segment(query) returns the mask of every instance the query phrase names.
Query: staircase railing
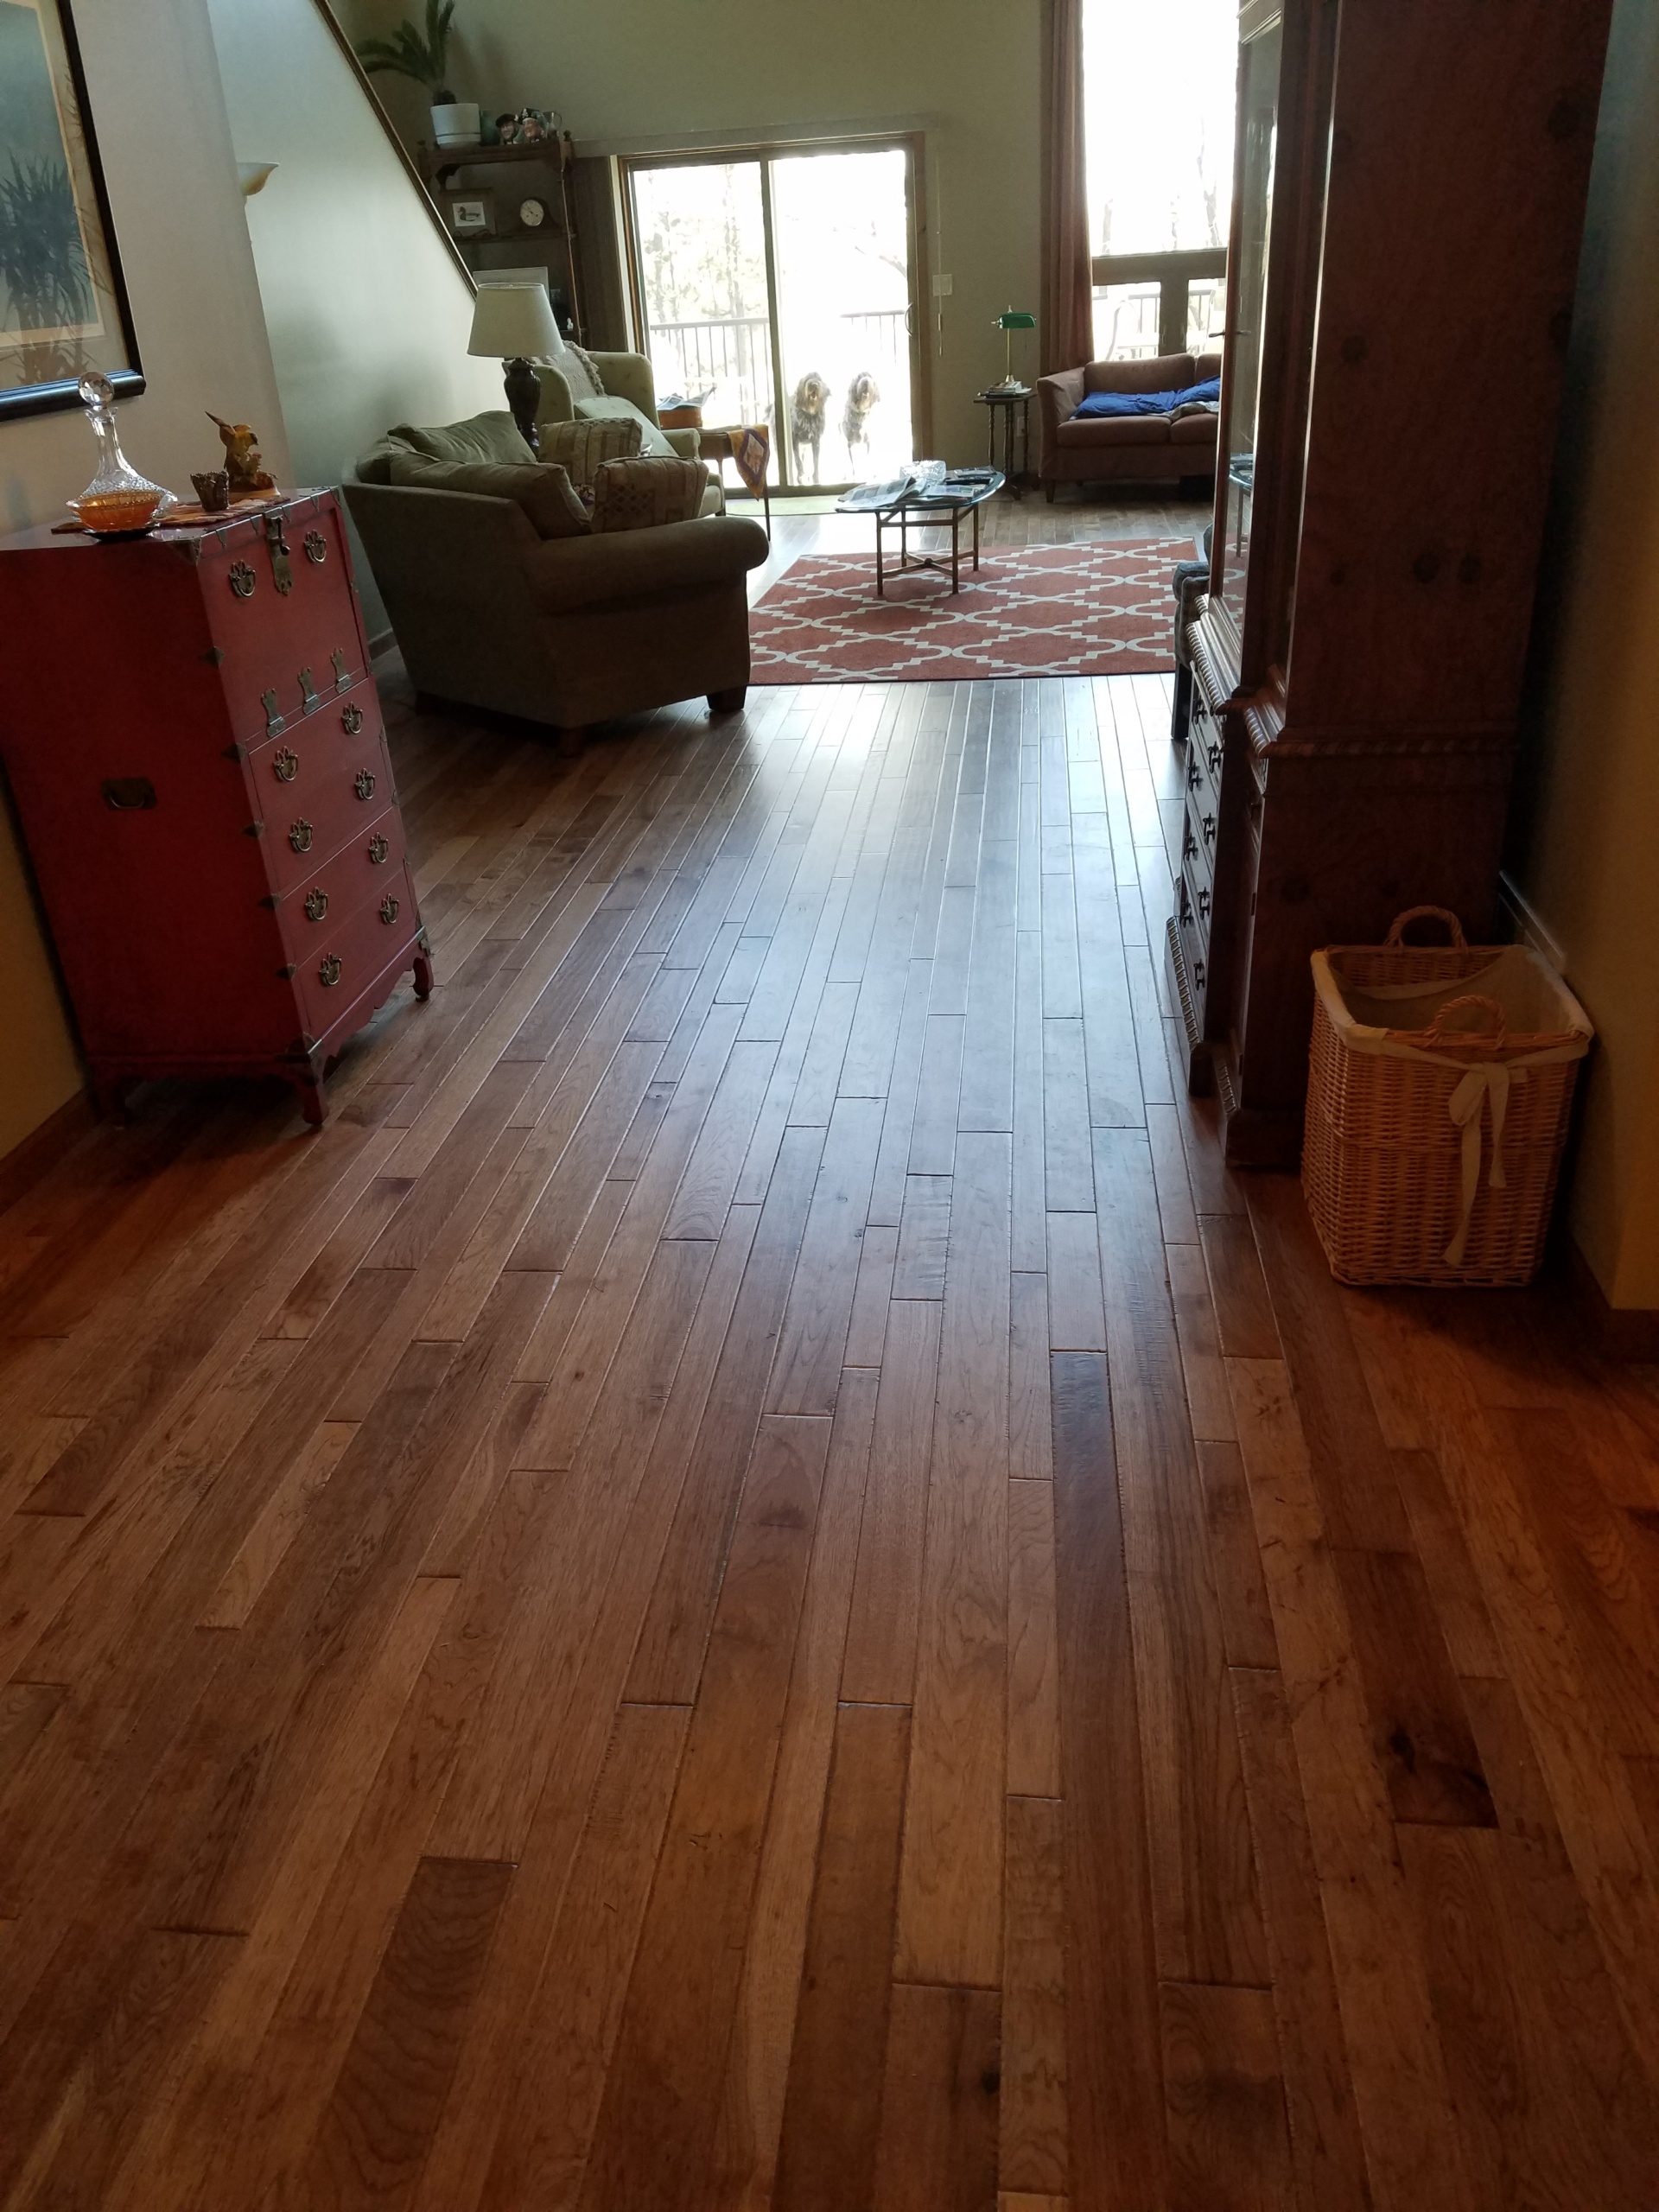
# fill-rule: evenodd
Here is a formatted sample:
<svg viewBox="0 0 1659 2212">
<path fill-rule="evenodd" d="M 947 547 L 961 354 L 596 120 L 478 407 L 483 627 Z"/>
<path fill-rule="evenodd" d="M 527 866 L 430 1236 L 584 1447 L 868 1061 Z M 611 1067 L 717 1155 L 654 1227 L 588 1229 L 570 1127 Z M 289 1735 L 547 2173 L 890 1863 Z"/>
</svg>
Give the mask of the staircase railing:
<svg viewBox="0 0 1659 2212">
<path fill-rule="evenodd" d="M 375 115 L 419 200 L 426 210 L 454 265 L 471 293 L 477 293 L 476 281 L 430 192 L 416 162 L 409 151 L 328 0 L 314 0 L 314 4 L 352 72 L 372 112 Z"/>
</svg>

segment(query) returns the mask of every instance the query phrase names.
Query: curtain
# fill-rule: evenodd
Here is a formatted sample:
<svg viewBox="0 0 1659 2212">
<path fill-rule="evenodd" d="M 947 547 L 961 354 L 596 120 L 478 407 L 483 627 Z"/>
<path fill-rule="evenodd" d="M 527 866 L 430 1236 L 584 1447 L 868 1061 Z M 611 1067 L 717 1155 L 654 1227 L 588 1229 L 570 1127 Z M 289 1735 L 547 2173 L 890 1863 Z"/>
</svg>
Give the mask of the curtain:
<svg viewBox="0 0 1659 2212">
<path fill-rule="evenodd" d="M 1042 195 L 1042 269 L 1039 347 L 1042 372 L 1051 373 L 1077 367 L 1092 358 L 1092 276 L 1087 211 L 1083 73 L 1083 0 L 1044 0 Z"/>
</svg>

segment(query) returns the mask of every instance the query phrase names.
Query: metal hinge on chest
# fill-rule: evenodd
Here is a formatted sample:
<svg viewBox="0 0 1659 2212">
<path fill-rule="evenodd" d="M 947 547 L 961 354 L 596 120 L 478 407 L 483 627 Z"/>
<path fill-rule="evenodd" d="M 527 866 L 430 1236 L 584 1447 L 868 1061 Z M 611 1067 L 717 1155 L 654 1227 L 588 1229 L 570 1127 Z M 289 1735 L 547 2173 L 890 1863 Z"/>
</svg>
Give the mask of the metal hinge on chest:
<svg viewBox="0 0 1659 2212">
<path fill-rule="evenodd" d="M 270 559 L 273 580 L 279 594 L 287 595 L 293 588 L 293 575 L 289 552 L 285 536 L 283 518 L 280 512 L 266 515 L 264 526 Z"/>
</svg>

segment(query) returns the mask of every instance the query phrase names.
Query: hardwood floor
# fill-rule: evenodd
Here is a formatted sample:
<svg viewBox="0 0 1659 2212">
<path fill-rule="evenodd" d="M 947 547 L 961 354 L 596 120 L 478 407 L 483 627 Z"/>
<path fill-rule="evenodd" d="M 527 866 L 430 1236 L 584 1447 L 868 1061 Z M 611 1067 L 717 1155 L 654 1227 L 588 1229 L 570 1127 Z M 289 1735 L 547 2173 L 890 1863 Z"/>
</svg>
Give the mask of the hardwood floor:
<svg viewBox="0 0 1659 2212">
<path fill-rule="evenodd" d="M 1294 1180 L 1231 1176 L 1180 1082 L 1158 947 L 1170 891 L 1162 811 L 1179 798 L 1160 678 L 756 691 L 741 718 L 668 709 L 562 760 L 532 734 L 393 707 L 393 747 L 441 981 L 425 1007 L 403 992 L 342 1060 L 321 1134 L 264 1089 L 152 1087 L 129 1129 L 98 1128 L 0 1217 L 0 2204 L 131 2212 L 259 2206 L 435 2212 L 1637 2212 L 1659 2197 L 1659 1393 L 1579 1344 L 1551 1296 L 1346 1294 L 1325 1272 Z"/>
</svg>

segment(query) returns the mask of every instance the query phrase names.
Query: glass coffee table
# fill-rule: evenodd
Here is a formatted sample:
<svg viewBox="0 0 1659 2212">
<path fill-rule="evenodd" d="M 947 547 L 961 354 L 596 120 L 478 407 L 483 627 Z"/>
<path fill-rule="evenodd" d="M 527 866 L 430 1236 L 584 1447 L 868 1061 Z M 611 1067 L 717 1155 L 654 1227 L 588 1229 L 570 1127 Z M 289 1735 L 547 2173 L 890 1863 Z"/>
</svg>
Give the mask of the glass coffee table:
<svg viewBox="0 0 1659 2212">
<path fill-rule="evenodd" d="M 906 480 L 855 487 L 837 501 L 837 512 L 872 512 L 876 523 L 877 594 L 884 598 L 887 576 L 927 569 L 950 575 L 952 594 L 959 592 L 963 522 L 972 516 L 970 550 L 973 569 L 979 568 L 980 539 L 979 509 L 1002 487 L 1006 480 L 1002 472 L 989 467 L 949 472 L 935 481 L 921 484 Z M 911 528 L 949 528 L 950 553 L 912 552 L 908 533 Z M 899 554 L 895 564 L 887 556 L 888 533 L 897 531 Z"/>
</svg>

